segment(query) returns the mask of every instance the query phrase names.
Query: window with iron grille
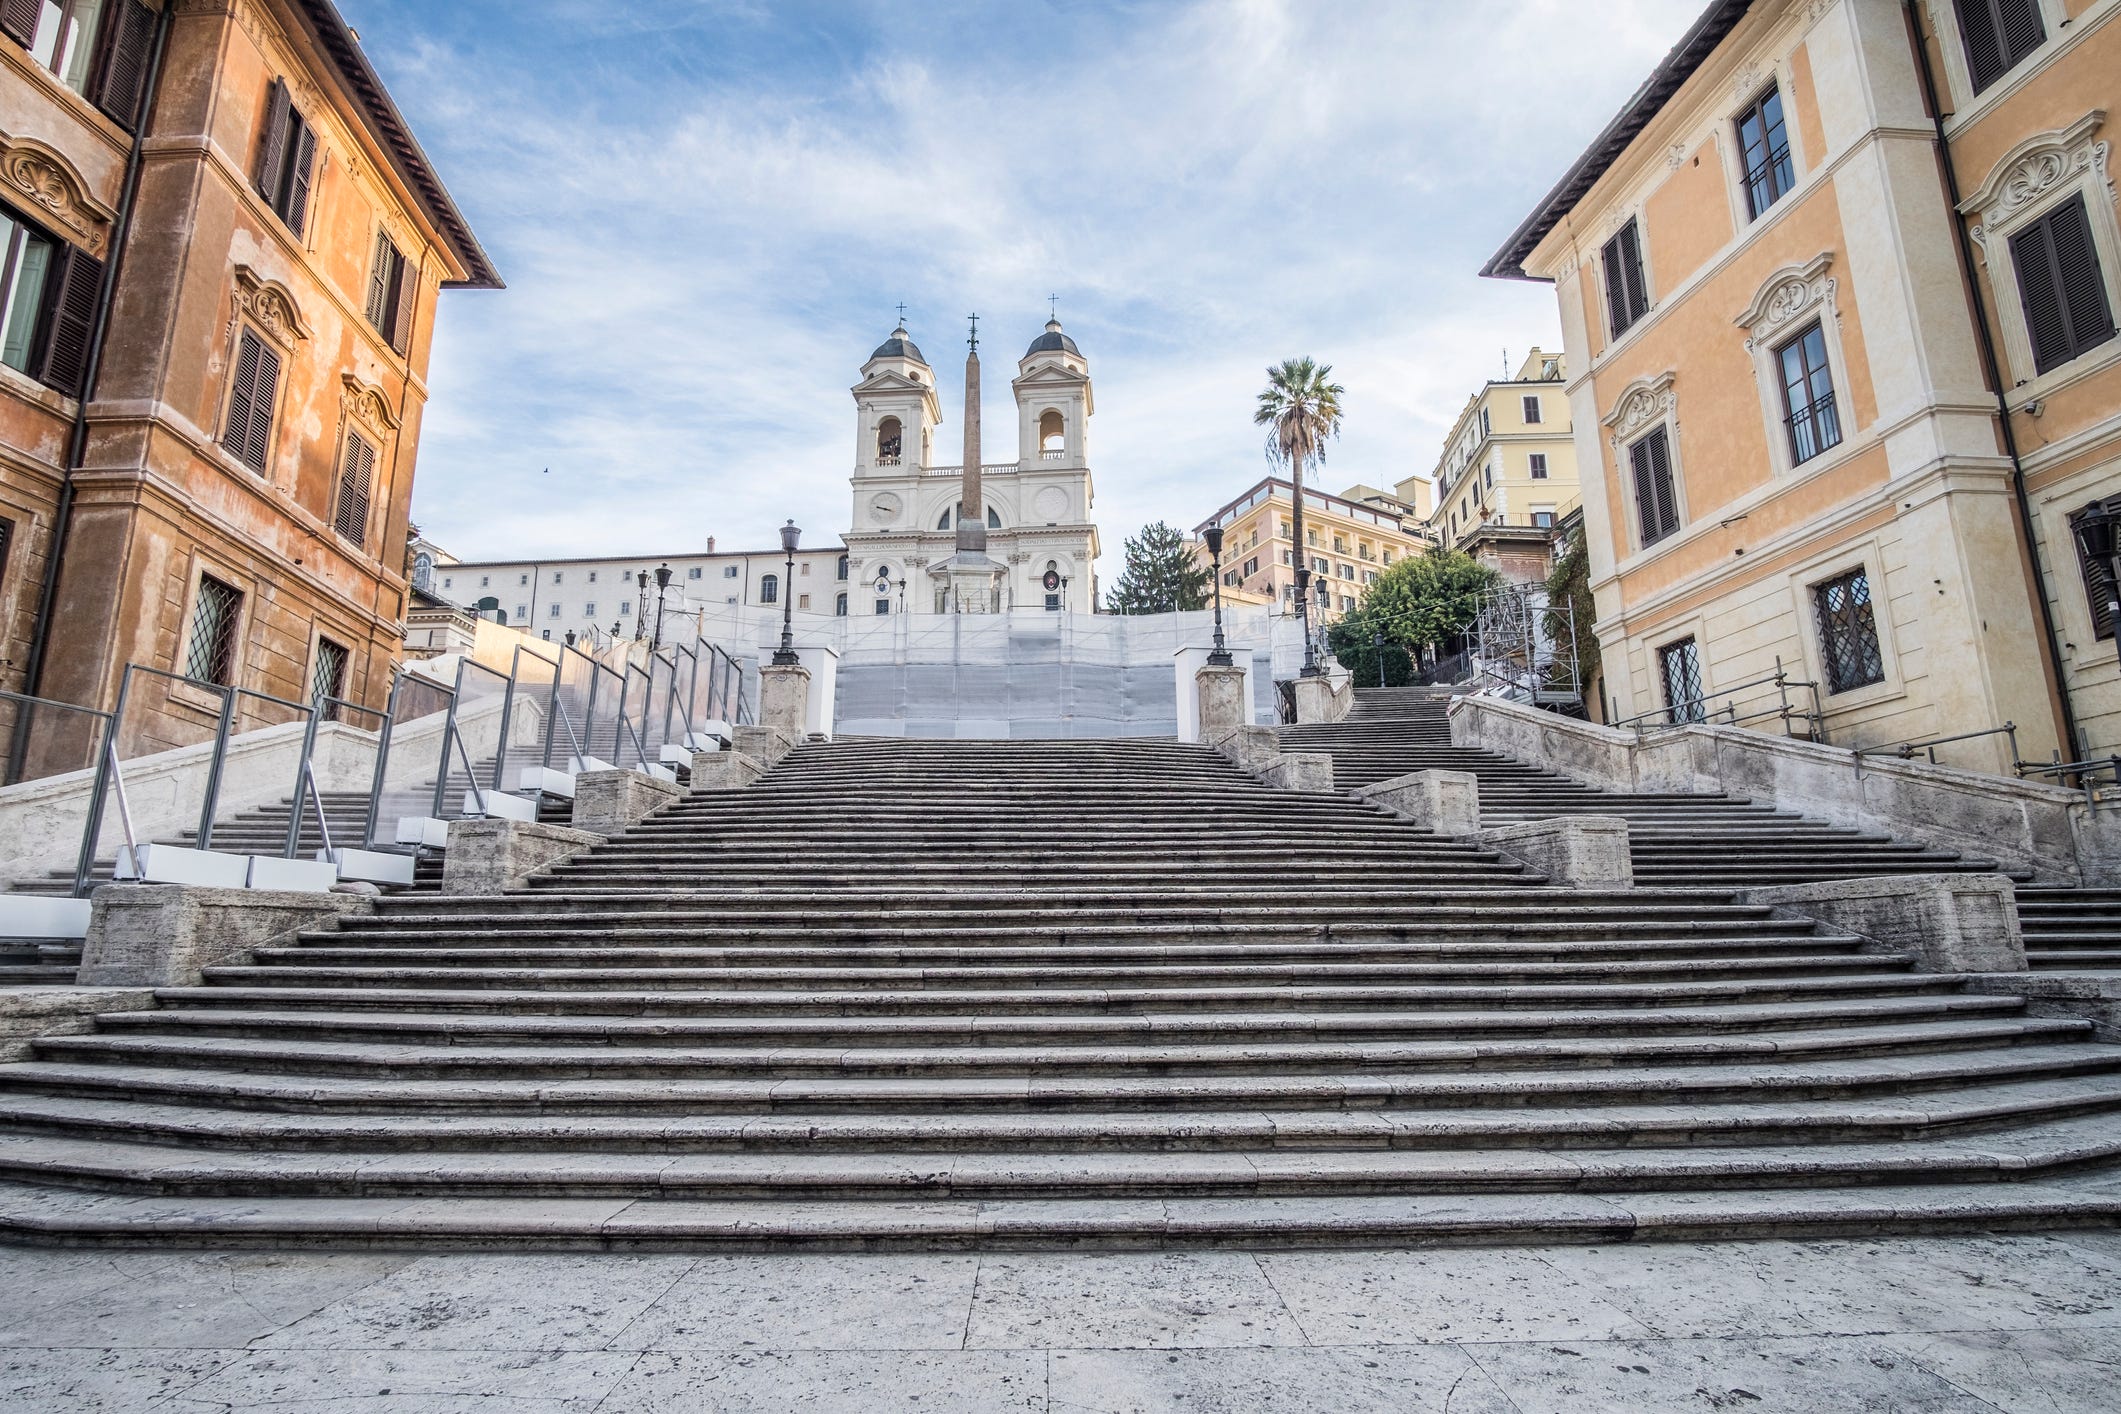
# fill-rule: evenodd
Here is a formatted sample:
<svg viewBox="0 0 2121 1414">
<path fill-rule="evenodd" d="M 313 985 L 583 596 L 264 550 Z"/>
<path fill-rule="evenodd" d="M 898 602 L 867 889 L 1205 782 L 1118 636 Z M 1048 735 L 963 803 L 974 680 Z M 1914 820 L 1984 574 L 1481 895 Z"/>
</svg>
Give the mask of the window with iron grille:
<svg viewBox="0 0 2121 1414">
<path fill-rule="evenodd" d="M 1668 431 L 1660 426 L 1628 447 L 1641 544 L 1646 546 L 1670 535 L 1679 528 L 1679 516 L 1672 472 Z"/>
<path fill-rule="evenodd" d="M 240 335 L 233 373 L 228 417 L 222 440 L 225 449 L 260 477 L 267 473 L 272 433 L 272 421 L 277 400 L 282 367 L 279 354 L 268 347 L 256 333 L 246 327 Z"/>
<path fill-rule="evenodd" d="M 1749 215 L 1756 219 L 1793 187 L 1795 177 L 1778 88 L 1770 86 L 1737 120 Z"/>
<path fill-rule="evenodd" d="M 1548 479 L 1549 475 L 1547 455 L 1542 453 L 1531 453 L 1529 457 L 1529 471 L 1531 479 Z"/>
<path fill-rule="evenodd" d="M 1841 443 L 1842 437 L 1821 324 L 1816 322 L 1777 350 L 1782 385 L 1786 427 L 1792 465 L 1800 464 Z"/>
<path fill-rule="evenodd" d="M 2116 584 L 2111 563 L 2103 558 L 2086 556 L 2079 544 L 2077 552 L 2089 610 L 2097 639 L 2104 640 L 2113 638 L 2115 634 L 2113 603 L 2116 596 Z M 2089 514 L 2106 508 L 2103 501 L 2094 501 L 2071 515 L 2072 541 L 2076 522 Z"/>
<path fill-rule="evenodd" d="M 1866 570 L 1858 569 L 1812 587 L 1828 690 L 1830 694 L 1884 681 L 1883 664 Z"/>
<path fill-rule="evenodd" d="M 2010 237 L 2010 248 L 2037 373 L 2046 372 L 2116 337 L 2116 328 L 2083 197 L 2080 191 Z"/>
<path fill-rule="evenodd" d="M 1704 698 L 1697 642 L 1690 636 L 1658 649 L 1660 675 L 1669 718 L 1675 724 L 1705 721 Z"/>
<path fill-rule="evenodd" d="M 1642 261 L 1639 227 L 1632 217 L 1603 248 L 1602 258 L 1611 334 L 1615 340 L 1648 312 L 1647 284 Z"/>
<path fill-rule="evenodd" d="M 209 575 L 201 575 L 196 596 L 184 669 L 186 677 L 225 686 L 233 684 L 236 640 L 243 598 L 241 591 Z"/>
<path fill-rule="evenodd" d="M 320 636 L 317 642 L 311 682 L 311 700 L 344 698 L 349 652 L 346 646 Z M 339 707 L 326 703 L 321 720 L 339 721 Z"/>
<path fill-rule="evenodd" d="M 0 519 L 0 593 L 5 591 L 6 576 L 10 561 L 16 523 L 10 519 Z"/>
<path fill-rule="evenodd" d="M 2000 79 L 2047 39 L 2039 0 L 1958 0 L 1957 8 L 1971 84 L 1977 95 Z"/>
</svg>

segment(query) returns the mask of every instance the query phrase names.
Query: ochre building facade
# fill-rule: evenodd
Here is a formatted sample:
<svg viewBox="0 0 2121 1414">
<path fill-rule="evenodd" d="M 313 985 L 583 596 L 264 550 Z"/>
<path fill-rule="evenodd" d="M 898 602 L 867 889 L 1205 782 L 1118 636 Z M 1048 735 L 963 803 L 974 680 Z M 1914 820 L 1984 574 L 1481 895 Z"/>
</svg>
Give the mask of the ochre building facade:
<svg viewBox="0 0 2121 1414">
<path fill-rule="evenodd" d="M 306 703 L 317 691 L 379 706 L 386 694 L 406 615 L 405 535 L 437 299 L 443 287 L 499 287 L 498 277 L 336 10 L 323 0 L 107 0 L 102 6 L 34 0 L 0 6 L 0 214 L 7 221 L 6 344 L 0 367 L 1 688 L 105 708 L 130 662 L 190 677 L 127 713 L 130 748 L 199 739 L 225 700 L 210 684 Z M 260 698 L 238 697 L 238 723 L 285 716 Z"/>
<path fill-rule="evenodd" d="M 1878 745 L 2015 725 L 2027 759 L 2106 753 L 2121 745 L 2121 689 L 2098 574 L 2078 562 L 2070 517 L 2121 489 L 2120 233 L 2108 153 L 2121 98 L 2121 3 L 2108 0 L 1718 0 L 1483 272 L 1553 281 L 1559 298 L 1601 645 L 1615 713 L 1713 714 L 1740 685 L 1775 673 L 1817 684 L 1827 737 L 1840 745 Z M 2006 740 L 1992 736 L 1947 748 L 1941 759 L 1995 770 L 2011 766 Z"/>
</svg>

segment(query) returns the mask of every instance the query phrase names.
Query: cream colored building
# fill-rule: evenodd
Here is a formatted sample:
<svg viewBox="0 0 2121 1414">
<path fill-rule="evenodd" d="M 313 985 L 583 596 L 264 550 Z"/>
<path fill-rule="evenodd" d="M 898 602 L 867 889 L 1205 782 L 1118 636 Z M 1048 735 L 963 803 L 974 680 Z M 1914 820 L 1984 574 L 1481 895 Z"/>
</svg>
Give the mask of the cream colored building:
<svg viewBox="0 0 2121 1414">
<path fill-rule="evenodd" d="M 2121 0 L 1717 0 L 1489 263 L 1484 274 L 1554 281 L 1561 315 L 1601 648 L 1618 712 L 1696 713 L 1693 703 L 1776 671 L 1817 684 L 1830 741 L 1876 745 L 2015 724 L 2024 756 L 2103 754 L 2121 745 L 2121 688 L 2102 600 L 2106 567 L 2078 563 L 2069 519 L 2121 487 L 2121 231 L 2110 164 L 2109 114 L 2121 113 Z M 1947 749 L 1942 760 L 2002 770 L 2011 764 L 2000 736 Z"/>
<path fill-rule="evenodd" d="M 1551 558 L 1548 547 L 1559 507 L 1577 495 L 1576 454 L 1565 384 L 1564 357 L 1533 347 L 1512 379 L 1488 382 L 1468 399 L 1432 472 L 1398 482 L 1399 499 L 1427 509 L 1425 524 L 1439 546 L 1466 551 L 1516 580 L 1541 579 Z"/>
<path fill-rule="evenodd" d="M 1305 553 L 1312 570 L 1312 604 L 1318 620 L 1327 623 L 1353 608 L 1363 589 L 1386 567 L 1427 547 L 1422 528 L 1404 521 L 1401 504 L 1370 486 L 1358 485 L 1334 496 L 1307 487 L 1304 494 Z M 1225 603 L 1279 605 L 1292 612 L 1297 561 L 1293 537 L 1293 486 L 1287 479 L 1268 476 L 1203 521 L 1195 530 L 1196 541 L 1209 525 L 1224 525 L 1223 594 Z M 1196 550 L 1204 564 L 1208 560 L 1204 546 Z"/>
</svg>

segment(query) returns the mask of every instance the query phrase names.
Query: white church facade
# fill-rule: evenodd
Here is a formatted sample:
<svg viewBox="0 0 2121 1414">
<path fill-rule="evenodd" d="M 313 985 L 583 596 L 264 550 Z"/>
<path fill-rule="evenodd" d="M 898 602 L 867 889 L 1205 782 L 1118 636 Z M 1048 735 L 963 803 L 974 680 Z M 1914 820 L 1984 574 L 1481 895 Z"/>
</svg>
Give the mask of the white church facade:
<svg viewBox="0 0 2121 1414">
<path fill-rule="evenodd" d="M 840 545 L 813 543 L 800 551 L 791 583 L 778 547 L 719 552 L 710 536 L 704 551 L 467 561 L 429 554 L 426 588 L 438 596 L 552 640 L 590 628 L 648 637 L 656 611 L 657 591 L 639 592 L 640 575 L 664 563 L 674 571 L 663 597 L 666 616 L 736 608 L 777 611 L 790 599 L 795 612 L 821 615 L 932 614 L 976 607 L 953 602 L 941 569 L 954 555 L 959 507 L 968 493 L 963 467 L 933 464 L 933 436 L 943 417 L 933 372 L 902 326 L 865 361 L 852 391 L 857 411 L 851 523 Z M 1086 360 L 1055 319 L 1025 352 L 1013 383 L 1018 423 L 1014 461 L 983 463 L 970 491 L 982 501 L 988 553 L 999 567 L 989 609 L 1095 611 L 1098 532 L 1091 518 L 1093 485 L 1087 458 L 1087 424 L 1095 408 Z M 966 411 L 970 444 L 979 446 L 977 391 Z"/>
<path fill-rule="evenodd" d="M 1093 612 L 1097 599 L 1094 565 L 1100 547 L 1092 513 L 1094 491 L 1086 440 L 1094 402 L 1086 360 L 1055 319 L 1021 357 L 1013 387 L 1017 424 L 1013 459 L 980 464 L 973 491 L 982 505 L 987 555 L 1004 567 L 993 608 Z M 901 325 L 869 358 L 852 390 L 857 409 L 856 457 L 852 483 L 852 521 L 845 543 L 862 612 L 948 612 L 976 607 L 969 601 L 955 605 L 939 568 L 954 555 L 958 516 L 968 493 L 965 466 L 933 464 L 934 433 L 943 418 L 933 371 Z M 966 442 L 976 450 L 981 444 L 978 388 L 968 389 Z M 976 356 L 967 376 L 977 380 Z"/>
</svg>

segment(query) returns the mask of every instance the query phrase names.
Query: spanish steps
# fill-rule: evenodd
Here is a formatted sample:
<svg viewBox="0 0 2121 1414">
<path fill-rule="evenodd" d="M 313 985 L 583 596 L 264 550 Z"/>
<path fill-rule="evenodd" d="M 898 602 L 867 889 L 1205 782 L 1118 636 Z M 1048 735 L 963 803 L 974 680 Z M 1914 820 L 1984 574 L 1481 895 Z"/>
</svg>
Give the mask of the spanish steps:
<svg viewBox="0 0 2121 1414">
<path fill-rule="evenodd" d="M 1452 745 L 1446 709 L 1449 689 L 1357 689 L 1348 716 L 1338 723 L 1283 727 L 1279 735 L 1285 749 L 1328 752 L 1334 759 L 1337 785 L 1348 790 L 1426 768 L 1464 771 L 1478 777 L 1484 825 L 1500 826 L 1568 814 L 1616 815 L 1628 821 L 1634 873 L 1637 883 L 1748 887 L 1917 872 L 2000 871 L 1996 862 L 1829 824 L 1728 795 L 1621 793 L 1603 790 L 1489 751 Z M 2029 964 L 2036 969 L 2121 968 L 2121 892 L 2040 883 L 2014 872 Z"/>
<path fill-rule="evenodd" d="M 403 894 L 157 995 L 157 1009 L 103 1014 L 88 1033 L 43 1038 L 29 1061 L 0 1067 L 0 1232 L 52 1242 L 723 1249 L 1539 1241 L 2110 1223 L 2121 1201 L 2071 1179 L 2121 1153 L 2121 1048 L 2094 1043 L 2088 1022 L 2045 1016 L 1827 929 L 1737 901 L 1732 885 L 1665 881 L 1627 892 L 1562 891 L 1492 850 L 1433 836 L 1356 798 L 1273 791 L 1208 750 L 1166 741 L 843 741 L 801 745 L 749 789 L 699 792 L 501 897 Z"/>
</svg>

